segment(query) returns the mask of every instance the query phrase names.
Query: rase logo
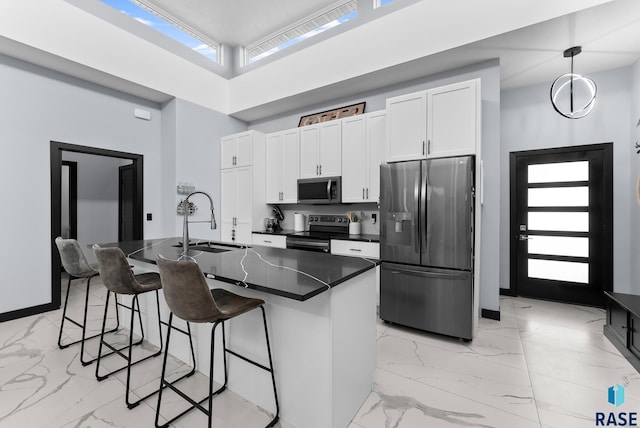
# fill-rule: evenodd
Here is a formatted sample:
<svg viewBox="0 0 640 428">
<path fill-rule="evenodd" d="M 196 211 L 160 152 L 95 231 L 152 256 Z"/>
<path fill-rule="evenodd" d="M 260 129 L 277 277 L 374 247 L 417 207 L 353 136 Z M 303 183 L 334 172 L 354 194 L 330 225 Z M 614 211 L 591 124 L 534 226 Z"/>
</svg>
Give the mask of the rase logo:
<svg viewBox="0 0 640 428">
<path fill-rule="evenodd" d="M 609 403 L 618 407 L 624 403 L 625 397 L 624 392 L 625 394 L 625 388 L 617 383 L 616 385 L 608 388 L 608 401 Z"/>
<path fill-rule="evenodd" d="M 595 416 L 596 426 L 638 426 L 637 419 L 637 412 L 596 412 Z M 625 400 L 625 388 L 617 383 L 616 385 L 609 387 L 607 393 L 607 401 L 609 403 L 617 408 L 623 404 Z"/>
</svg>

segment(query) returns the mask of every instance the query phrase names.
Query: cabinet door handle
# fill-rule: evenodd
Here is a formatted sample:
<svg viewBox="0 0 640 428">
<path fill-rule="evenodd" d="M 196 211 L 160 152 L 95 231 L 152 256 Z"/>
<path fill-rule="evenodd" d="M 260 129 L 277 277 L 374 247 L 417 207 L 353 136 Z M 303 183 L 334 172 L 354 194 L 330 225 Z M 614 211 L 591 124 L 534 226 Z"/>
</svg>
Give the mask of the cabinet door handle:
<svg viewBox="0 0 640 428">
<path fill-rule="evenodd" d="M 270 240 L 265 240 L 262 242 L 267 243 L 272 243 L 272 241 Z"/>
<path fill-rule="evenodd" d="M 422 154 L 425 155 L 426 155 L 426 148 L 425 141 L 423 141 Z"/>
<path fill-rule="evenodd" d="M 362 188 L 362 199 L 365 199 L 365 188 Z"/>
<path fill-rule="evenodd" d="M 357 252 L 361 252 L 362 250 L 363 249 L 353 248 L 348 249 L 351 251 Z"/>
<path fill-rule="evenodd" d="M 427 145 L 427 154 L 430 154 L 431 150 L 431 142 L 432 141 L 428 140 Z"/>
<path fill-rule="evenodd" d="M 366 199 L 369 199 L 369 190 L 370 189 L 366 188 Z"/>
<path fill-rule="evenodd" d="M 322 175 L 322 165 L 319 165 L 319 175 Z"/>
<path fill-rule="evenodd" d="M 319 175 L 319 165 L 316 165 L 316 175 Z"/>
</svg>

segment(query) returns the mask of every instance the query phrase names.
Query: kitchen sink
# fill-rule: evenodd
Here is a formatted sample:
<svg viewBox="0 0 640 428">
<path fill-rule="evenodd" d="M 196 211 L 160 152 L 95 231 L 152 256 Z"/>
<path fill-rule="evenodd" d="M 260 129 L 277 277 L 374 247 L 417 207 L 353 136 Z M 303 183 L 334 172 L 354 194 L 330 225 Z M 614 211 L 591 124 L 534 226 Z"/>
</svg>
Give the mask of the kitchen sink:
<svg viewBox="0 0 640 428">
<path fill-rule="evenodd" d="M 231 248 L 224 248 L 212 247 L 205 245 L 196 245 L 194 246 L 190 246 L 189 249 L 199 251 L 214 253 L 217 253 L 231 251 Z"/>
</svg>

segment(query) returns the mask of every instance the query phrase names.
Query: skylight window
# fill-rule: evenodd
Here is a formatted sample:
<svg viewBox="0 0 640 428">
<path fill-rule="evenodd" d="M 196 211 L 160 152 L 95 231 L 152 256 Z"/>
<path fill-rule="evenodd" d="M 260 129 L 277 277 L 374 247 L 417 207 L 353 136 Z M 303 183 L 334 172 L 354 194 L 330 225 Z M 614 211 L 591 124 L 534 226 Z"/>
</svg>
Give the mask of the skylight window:
<svg viewBox="0 0 640 428">
<path fill-rule="evenodd" d="M 390 3 L 391 3 L 395 0 L 374 0 L 374 8 L 378 8 Z"/>
<path fill-rule="evenodd" d="M 259 41 L 250 45 L 245 48 L 245 63 L 249 64 L 264 58 L 339 25 L 352 19 L 357 16 L 357 0 L 349 0 L 347 1 L 341 1 L 325 9 Z"/>
<path fill-rule="evenodd" d="M 218 62 L 218 44 L 214 41 L 210 40 L 196 31 L 176 22 L 169 16 L 160 11 L 148 9 L 145 4 L 136 0 L 100 0 L 100 1 L 117 10 L 125 14 L 135 20 L 163 34 L 197 52 L 215 62 Z"/>
</svg>

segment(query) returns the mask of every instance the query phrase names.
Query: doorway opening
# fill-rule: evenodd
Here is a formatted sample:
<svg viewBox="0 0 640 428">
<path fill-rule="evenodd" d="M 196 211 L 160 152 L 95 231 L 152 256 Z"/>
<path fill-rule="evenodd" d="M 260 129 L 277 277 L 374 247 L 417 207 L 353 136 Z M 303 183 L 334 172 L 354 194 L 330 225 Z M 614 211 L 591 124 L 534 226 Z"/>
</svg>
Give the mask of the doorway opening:
<svg viewBox="0 0 640 428">
<path fill-rule="evenodd" d="M 613 143 L 510 153 L 510 283 L 511 287 L 506 294 L 601 307 L 605 305 L 604 291 L 611 291 L 613 287 Z"/>
<path fill-rule="evenodd" d="M 61 300 L 60 278 L 61 264 L 59 255 L 54 241 L 57 236 L 63 236 L 63 171 L 67 162 L 63 158 L 71 154 L 94 155 L 99 157 L 116 158 L 129 170 L 127 181 L 126 195 L 122 196 L 118 185 L 121 179 L 121 174 L 117 173 L 114 179 L 118 188 L 118 205 L 124 202 L 126 206 L 127 239 L 136 240 L 143 238 L 143 217 L 142 213 L 143 201 L 143 156 L 136 154 L 95 148 L 59 142 L 51 141 L 50 152 L 51 194 L 51 292 L 52 300 L 50 305 L 45 305 L 44 311 L 60 308 Z M 75 216 L 76 230 L 70 233 L 70 237 L 78 238 L 77 202 L 75 208 L 69 200 L 69 217 Z M 68 200 L 78 199 L 77 193 L 74 198 L 70 193 Z M 119 219 L 116 230 L 123 229 Z M 122 208 L 118 207 L 118 220 Z M 123 236 L 118 231 L 118 237 Z"/>
</svg>

